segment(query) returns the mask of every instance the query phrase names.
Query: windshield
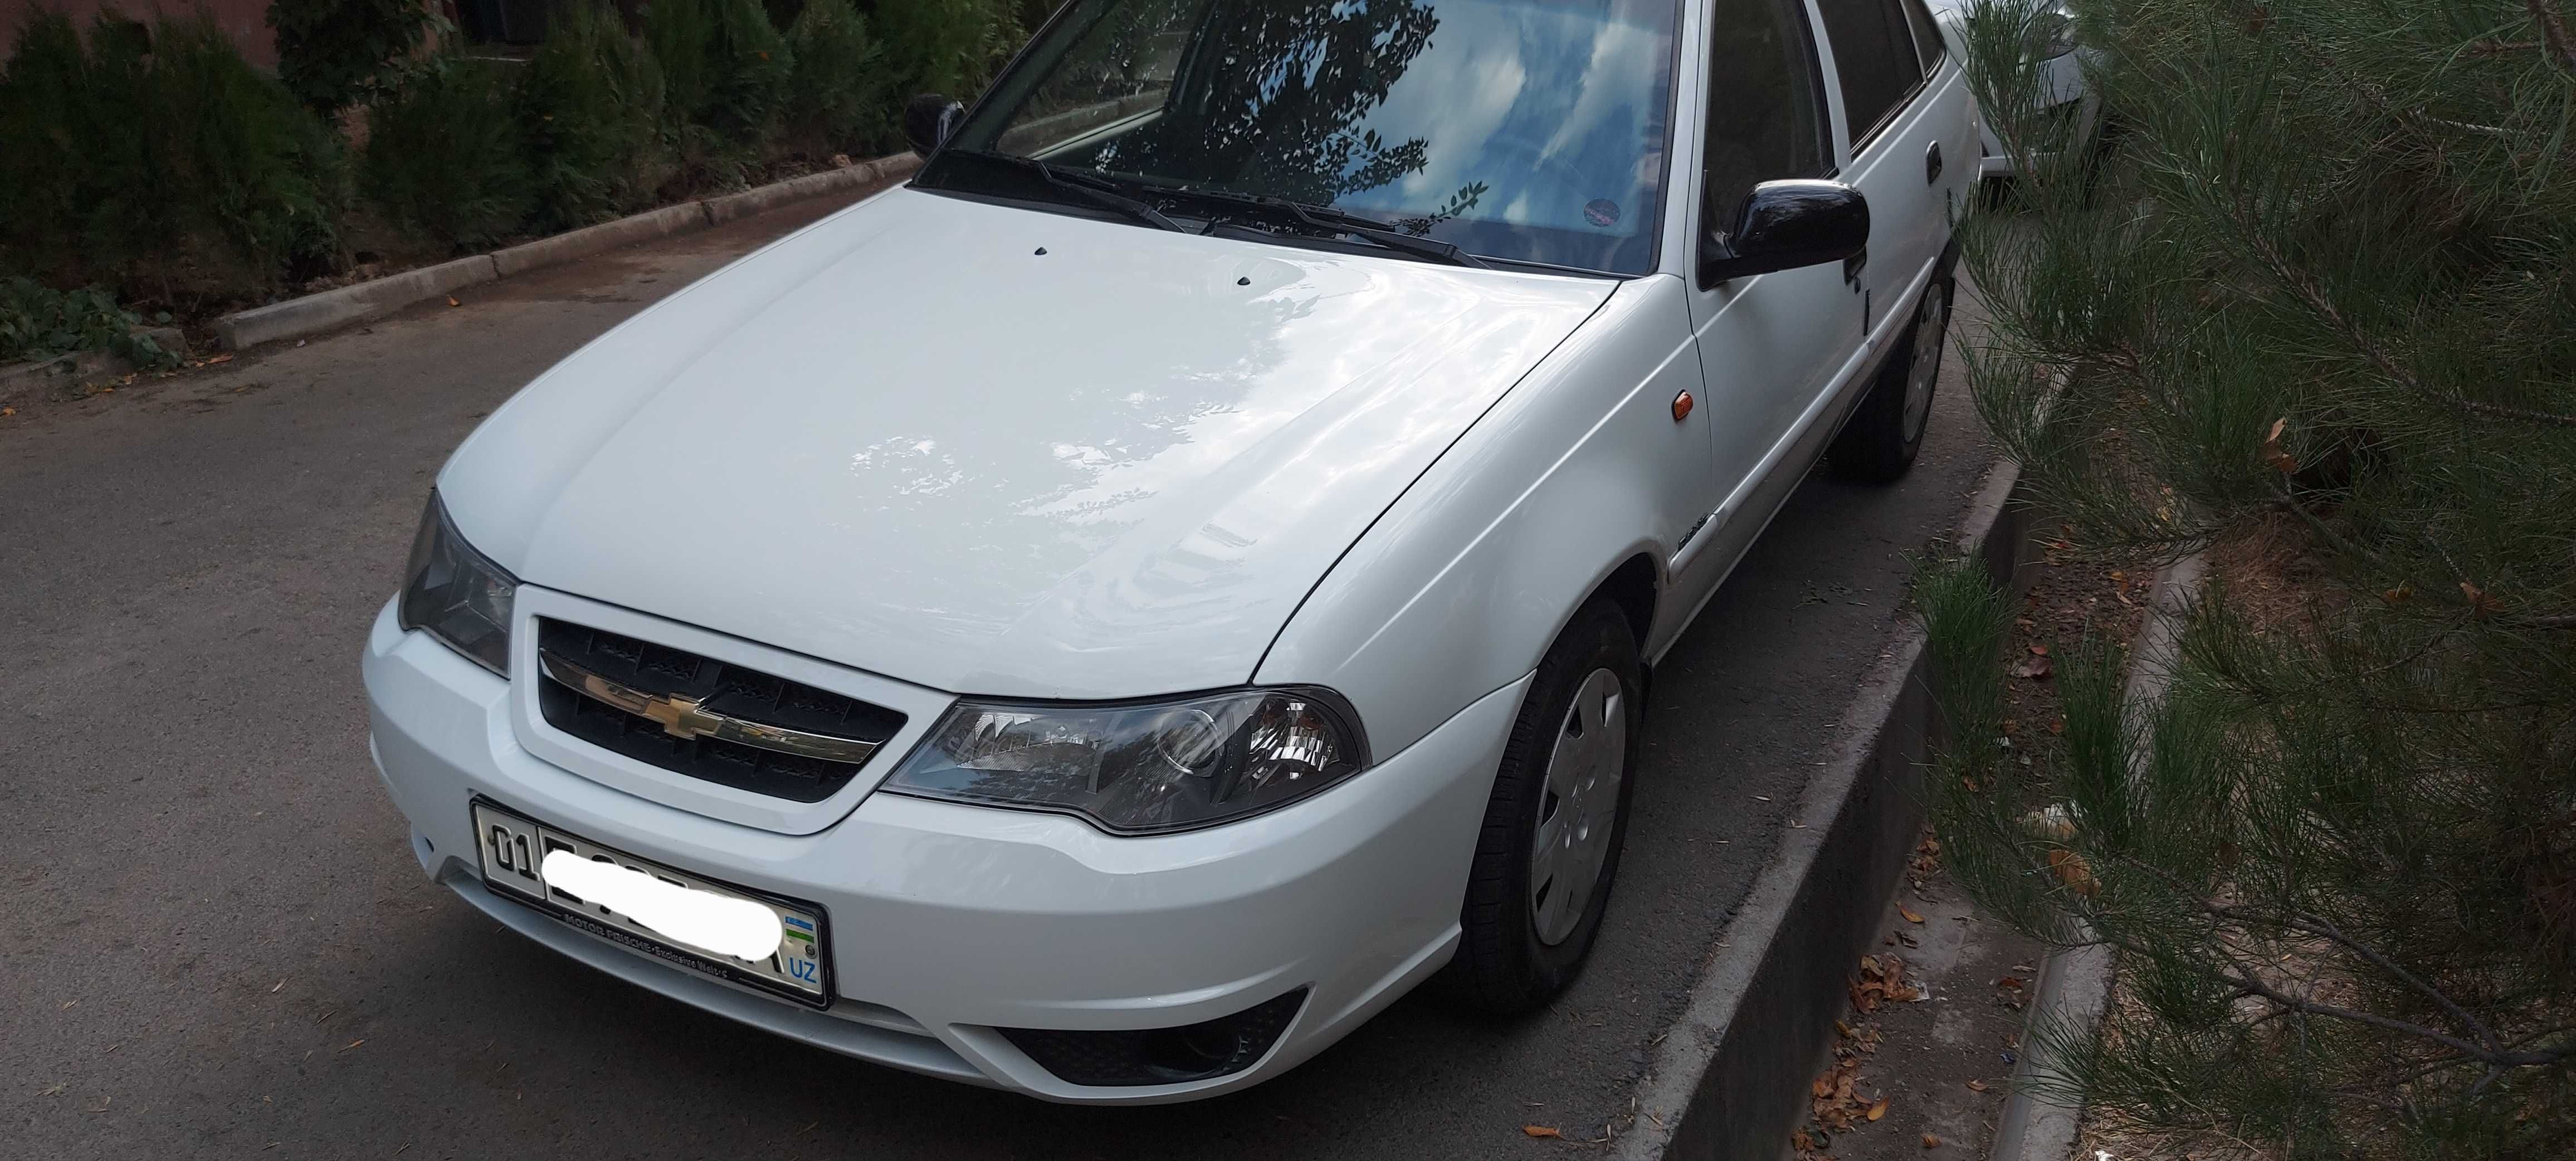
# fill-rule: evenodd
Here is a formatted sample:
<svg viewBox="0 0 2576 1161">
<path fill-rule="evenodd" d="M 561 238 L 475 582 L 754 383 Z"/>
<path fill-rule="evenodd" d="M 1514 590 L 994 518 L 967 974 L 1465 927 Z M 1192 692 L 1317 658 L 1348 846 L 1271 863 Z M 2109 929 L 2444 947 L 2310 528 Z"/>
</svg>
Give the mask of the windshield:
<svg viewBox="0 0 2576 1161">
<path fill-rule="evenodd" d="M 1007 181 L 1019 192 L 1027 178 L 950 156 L 995 153 L 1044 161 L 1062 175 L 1115 178 L 1149 201 L 1155 188 L 1253 194 L 1339 209 L 1485 257 L 1621 273 L 1650 270 L 1665 166 L 1675 0 L 1074 0 L 962 125 L 921 185 L 960 189 Z M 1175 216 L 1223 216 L 1205 201 L 1156 201 Z"/>
</svg>

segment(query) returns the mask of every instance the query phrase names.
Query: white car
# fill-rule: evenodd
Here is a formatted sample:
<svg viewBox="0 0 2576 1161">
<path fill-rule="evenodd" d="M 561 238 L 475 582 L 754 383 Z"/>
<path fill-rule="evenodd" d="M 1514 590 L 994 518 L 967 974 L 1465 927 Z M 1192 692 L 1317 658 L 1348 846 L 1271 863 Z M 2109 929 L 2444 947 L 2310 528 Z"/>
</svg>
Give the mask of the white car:
<svg viewBox="0 0 2576 1161">
<path fill-rule="evenodd" d="M 506 926 L 616 977 L 791 1039 L 889 1065 L 1068 1102 L 1174 1102 L 1246 1087 L 1296 1066 L 1426 979 L 1497 1012 L 1539 1006 L 1574 977 L 1605 915 L 1632 793 L 1646 676 L 1814 462 L 1889 481 L 1912 462 L 1927 420 L 1951 291 L 1950 224 L 1975 177 L 1976 121 L 1954 56 L 1917 0 L 1072 0 L 970 110 L 929 98 L 907 115 L 929 160 L 913 181 L 820 221 L 670 297 L 561 362 L 483 422 L 439 474 L 402 591 L 376 618 L 363 658 L 375 756 L 424 870 Z"/>
<path fill-rule="evenodd" d="M 2024 60 L 2031 68 L 2037 119 L 2051 140 L 2032 143 L 2042 159 L 2065 141 L 2089 141 L 2099 119 L 2099 98 L 2088 85 L 2085 72 L 2097 53 L 2079 43 L 2077 18 L 2062 0 L 1926 0 L 1938 21 L 1949 28 L 1952 39 L 1964 47 L 1966 22 L 1981 9 L 2023 24 Z M 2019 176 L 2016 158 L 1988 121 L 1980 129 L 1980 174 L 1997 180 Z"/>
</svg>

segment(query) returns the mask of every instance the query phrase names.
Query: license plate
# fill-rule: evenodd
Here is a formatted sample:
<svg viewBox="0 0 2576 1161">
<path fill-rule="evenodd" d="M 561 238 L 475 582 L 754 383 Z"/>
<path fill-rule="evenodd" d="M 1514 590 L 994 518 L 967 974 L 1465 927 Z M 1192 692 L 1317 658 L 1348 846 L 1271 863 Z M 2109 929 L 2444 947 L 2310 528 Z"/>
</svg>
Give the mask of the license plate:
<svg viewBox="0 0 2576 1161">
<path fill-rule="evenodd" d="M 828 935 L 823 910 L 809 904 L 719 883 L 594 843 L 479 800 L 471 806 L 486 886 L 527 902 L 588 933 L 688 969 L 769 991 L 818 1007 L 830 1003 Z M 627 914 L 594 898 L 586 899 L 547 877 L 548 856 L 559 851 L 563 857 L 619 867 L 650 877 L 650 885 L 613 877 L 583 867 L 578 874 L 558 861 L 556 879 L 578 878 L 596 895 L 612 889 L 635 914 Z M 768 943 L 763 911 L 776 920 L 775 948 L 762 958 L 743 958 L 746 927 Z M 707 916 L 723 921 L 710 928 Z"/>
</svg>

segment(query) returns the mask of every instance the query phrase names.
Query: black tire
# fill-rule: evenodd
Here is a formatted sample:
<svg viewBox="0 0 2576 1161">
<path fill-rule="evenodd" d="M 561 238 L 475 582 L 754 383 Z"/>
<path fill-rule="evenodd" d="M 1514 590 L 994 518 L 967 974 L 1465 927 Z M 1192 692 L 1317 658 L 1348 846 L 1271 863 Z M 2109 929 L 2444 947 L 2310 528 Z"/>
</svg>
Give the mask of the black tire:
<svg viewBox="0 0 2576 1161">
<path fill-rule="evenodd" d="M 1950 263 L 1945 262 L 1922 296 L 1902 338 L 1878 370 L 1866 394 L 1828 450 L 1827 457 L 1835 476 L 1856 482 L 1885 485 L 1903 477 L 1912 466 L 1929 426 L 1931 404 L 1945 345 L 1955 281 Z M 1909 420 L 1907 405 L 1908 383 L 1917 369 L 1917 347 L 1924 333 L 1925 314 L 1938 312 L 1931 353 L 1932 381 L 1923 387 L 1920 417 Z"/>
<path fill-rule="evenodd" d="M 1516 720 L 1496 776 L 1474 858 L 1462 912 L 1463 944 L 1443 975 L 1444 990 L 1464 1005 L 1496 1015 L 1516 1015 L 1540 1007 L 1572 983 L 1596 940 L 1615 877 L 1633 798 L 1643 707 L 1642 664 L 1626 618 L 1609 601 L 1597 599 L 1578 612 L 1543 659 Z M 1531 897 L 1534 855 L 1543 809 L 1566 810 L 1575 800 L 1549 797 L 1548 772 L 1561 738 L 1581 739 L 1567 730 L 1570 709 L 1597 670 L 1617 678 L 1619 777 L 1606 851 L 1572 928 L 1552 943 L 1542 937 L 1540 907 Z"/>
</svg>

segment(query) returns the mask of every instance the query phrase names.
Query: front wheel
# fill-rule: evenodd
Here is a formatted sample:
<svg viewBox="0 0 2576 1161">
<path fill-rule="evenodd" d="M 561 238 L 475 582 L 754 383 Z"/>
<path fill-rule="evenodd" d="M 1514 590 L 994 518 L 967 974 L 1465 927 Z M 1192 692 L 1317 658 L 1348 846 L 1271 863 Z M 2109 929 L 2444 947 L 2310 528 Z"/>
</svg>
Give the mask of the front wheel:
<svg viewBox="0 0 2576 1161">
<path fill-rule="evenodd" d="M 1952 280 L 1945 270 L 1927 286 L 1905 338 L 1884 364 L 1863 399 L 1831 446 L 1828 456 L 1836 475 L 1864 483 L 1890 483 L 1904 475 L 1917 457 L 1924 436 L 1943 358 L 1950 311 Z"/>
<path fill-rule="evenodd" d="M 1608 601 L 1594 601 L 1579 612 L 1541 662 L 1507 743 L 1480 834 L 1462 914 L 1463 945 L 1448 969 L 1449 991 L 1469 1005 L 1497 1014 L 1520 1014 L 1545 1004 L 1571 982 L 1594 944 L 1615 876 L 1631 800 L 1642 713 L 1642 667 L 1628 622 Z"/>
</svg>

